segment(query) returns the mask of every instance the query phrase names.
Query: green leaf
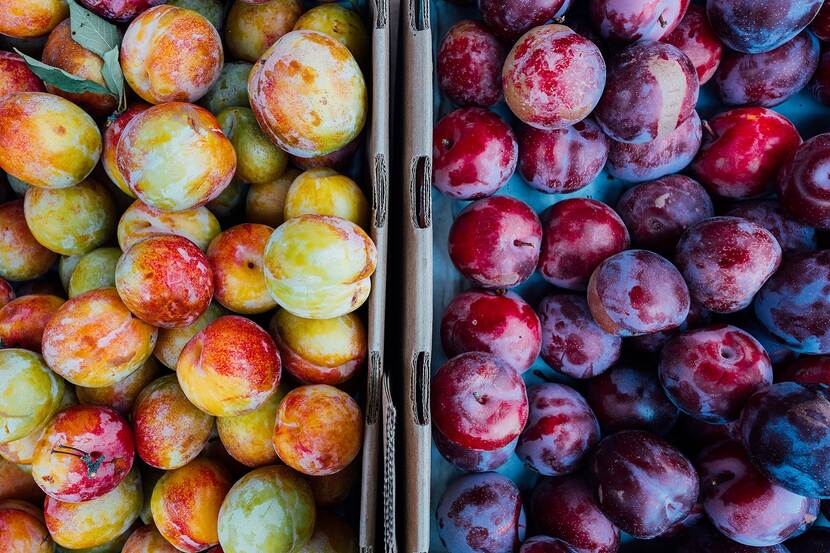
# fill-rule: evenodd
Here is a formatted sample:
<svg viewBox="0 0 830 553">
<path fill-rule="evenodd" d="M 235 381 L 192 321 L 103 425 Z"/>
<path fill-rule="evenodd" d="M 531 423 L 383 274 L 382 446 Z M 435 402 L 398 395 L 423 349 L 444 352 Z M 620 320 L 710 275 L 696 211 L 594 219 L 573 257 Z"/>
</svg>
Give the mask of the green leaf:
<svg viewBox="0 0 830 553">
<path fill-rule="evenodd" d="M 95 82 L 80 78 L 58 68 L 47 65 L 23 53 L 15 48 L 15 52 L 22 56 L 27 65 L 31 71 L 47 84 L 69 93 L 78 93 L 89 92 L 115 95 L 105 87 Z"/>
<path fill-rule="evenodd" d="M 82 7 L 74 0 L 66 0 L 69 6 L 71 31 L 72 39 L 83 47 L 102 57 L 111 50 L 118 47 L 121 39 L 119 31 L 116 26 Z"/>
<path fill-rule="evenodd" d="M 104 64 L 102 68 L 102 75 L 107 87 L 118 99 L 118 106 L 116 111 L 119 113 L 126 109 L 126 92 L 123 74 L 119 62 L 119 49 L 117 46 L 103 54 Z"/>
</svg>

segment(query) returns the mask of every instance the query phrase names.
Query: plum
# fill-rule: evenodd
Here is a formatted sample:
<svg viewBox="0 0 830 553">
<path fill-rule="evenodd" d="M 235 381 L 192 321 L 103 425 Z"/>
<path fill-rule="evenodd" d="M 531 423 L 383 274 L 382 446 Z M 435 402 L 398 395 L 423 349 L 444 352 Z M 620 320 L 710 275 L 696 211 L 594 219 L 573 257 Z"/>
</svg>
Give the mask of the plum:
<svg viewBox="0 0 830 553">
<path fill-rule="evenodd" d="M 830 385 L 830 357 L 824 356 L 805 356 L 776 371 L 775 376 L 776 382 L 785 382 L 790 381 L 804 384 L 809 383 L 826 384 Z"/>
<path fill-rule="evenodd" d="M 778 544 L 812 524 L 818 518 L 820 501 L 795 494 L 767 480 L 751 463 L 740 442 L 728 440 L 711 446 L 699 455 L 696 463 L 700 476 L 703 505 L 707 515 L 718 530 L 731 539 L 746 545 L 760 547 Z"/>
<path fill-rule="evenodd" d="M 705 189 L 695 180 L 682 175 L 669 175 L 656 180 L 639 184 L 629 189 L 620 197 L 616 209 L 631 234 L 635 246 L 659 252 L 672 252 L 680 236 L 690 226 L 715 214 L 712 202 Z"/>
<path fill-rule="evenodd" d="M 674 30 L 683 17 L 689 4 L 689 0 L 591 0 L 589 4 L 591 20 L 604 38 L 622 42 L 630 42 L 659 40 Z"/>
<path fill-rule="evenodd" d="M 688 229 L 678 243 L 676 258 L 677 265 L 687 282 L 693 299 L 711 311 L 718 313 L 732 313 L 747 307 L 755 295 L 780 265 L 782 254 L 781 248 L 773 235 L 762 227 L 747 220 L 735 217 L 714 217 L 700 222 Z"/>
<path fill-rule="evenodd" d="M 664 435 L 673 427 L 679 416 L 679 410 L 668 398 L 662 388 L 654 371 L 626 363 L 620 363 L 601 375 L 588 381 L 585 396 L 596 416 L 604 433 L 608 434 L 629 429 L 646 430 L 658 435 Z"/>
<path fill-rule="evenodd" d="M 689 59 L 674 45 L 649 41 L 634 44 L 621 51 L 609 62 L 607 86 L 594 114 L 596 121 L 605 133 L 614 141 L 636 144 L 648 143 L 659 137 L 666 137 L 691 116 L 698 98 L 699 86 L 696 70 Z"/>
<path fill-rule="evenodd" d="M 470 20 L 462 20 L 450 27 L 442 41 L 436 57 L 436 66 L 439 88 L 455 103 L 462 106 L 472 105 L 488 108 L 503 98 L 501 70 L 506 56 L 506 49 L 481 22 Z"/>
<path fill-rule="evenodd" d="M 780 104 L 806 86 L 818 66 L 819 58 L 819 42 L 811 33 L 805 32 L 773 50 L 764 53 L 750 54 L 728 51 L 724 55 L 713 81 L 721 101 L 728 105 L 753 105 L 771 107 Z"/>
<path fill-rule="evenodd" d="M 511 367 L 494 355 L 477 352 L 470 352 L 454 357 L 437 370 L 431 381 L 431 410 L 434 428 L 455 444 L 465 448 L 490 451 L 504 447 L 518 436 L 528 419 L 528 403 L 525 385 L 519 374 Z"/>
<path fill-rule="evenodd" d="M 0 51 L 0 97 L 17 92 L 45 92 L 45 88 L 44 84 L 29 68 L 22 57 L 15 53 L 4 51 Z"/>
<path fill-rule="evenodd" d="M 830 105 L 830 55 L 826 52 L 820 56 L 818 65 L 810 85 L 810 90 L 813 96 L 820 102 L 825 105 Z"/>
<path fill-rule="evenodd" d="M 304 10 L 299 0 L 268 0 L 270 1 L 251 4 L 243 1 L 233 2 L 227 13 L 224 36 L 229 52 L 234 58 L 254 63 L 279 39 L 293 29 L 308 28 L 296 26 Z M 339 27 L 345 30 L 346 24 Z"/>
<path fill-rule="evenodd" d="M 690 304 L 689 291 L 679 272 L 669 261 L 655 253 L 644 250 L 628 250 L 608 258 L 599 265 L 591 276 L 588 289 L 588 301 L 591 312 L 598 325 L 607 332 L 621 336 L 634 336 L 672 329 L 681 325 L 688 315 Z"/>
<path fill-rule="evenodd" d="M 544 298 L 539 305 L 538 310 L 541 326 L 541 357 L 553 369 L 568 376 L 580 379 L 593 377 L 603 373 L 619 358 L 623 340 L 618 336 L 608 333 L 596 324 L 591 315 L 588 304 L 584 297 L 574 294 L 553 294 Z"/>
<path fill-rule="evenodd" d="M 817 249 L 815 229 L 800 222 L 791 217 L 789 213 L 785 212 L 780 203 L 773 200 L 753 200 L 739 203 L 728 212 L 728 216 L 744 218 L 770 231 L 781 246 L 783 254 L 813 251 Z"/>
<path fill-rule="evenodd" d="M 790 553 L 787 547 L 782 544 L 764 547 L 755 547 L 743 545 L 729 539 L 706 522 L 702 522 L 691 529 L 680 538 L 672 553 L 700 553 L 704 552 L 731 553 Z"/>
<path fill-rule="evenodd" d="M 695 67 L 701 87 L 713 77 L 722 57 L 723 45 L 713 30 L 708 20 L 704 7 L 696 4 L 690 4 L 680 23 L 670 32 L 662 37 L 661 41 L 674 45 L 686 55 Z"/>
<path fill-rule="evenodd" d="M 707 121 L 701 147 L 691 169 L 712 194 L 725 198 L 744 199 L 767 195 L 772 192 L 774 184 L 782 167 L 790 161 L 801 144 L 801 138 L 797 129 L 786 117 L 764 107 L 746 107 L 723 112 Z"/>
<path fill-rule="evenodd" d="M 627 430 L 607 437 L 596 447 L 588 468 L 590 482 L 600 508 L 611 521 L 622 530 L 640 539 L 651 538 L 661 534 L 688 515 L 698 498 L 699 480 L 692 463 L 676 449 L 663 440 L 645 431 Z"/>
<path fill-rule="evenodd" d="M 772 0 L 760 3 L 755 0 L 708 0 L 706 6 L 708 18 L 715 32 L 728 47 L 739 52 L 752 53 L 768 52 L 788 41 L 806 27 L 817 13 L 822 4 L 822 0 Z"/>
<path fill-rule="evenodd" d="M 779 196 L 782 206 L 798 220 L 808 225 L 824 230 L 830 229 L 830 180 L 827 179 L 825 166 L 830 158 L 830 133 L 824 133 L 813 137 L 806 141 L 799 147 L 791 161 L 783 167 L 779 176 L 778 185 Z"/>
<path fill-rule="evenodd" d="M 781 268 L 764 286 L 758 294 L 754 303 L 754 311 L 759 321 L 770 334 L 797 352 L 812 354 L 830 354 L 830 288 L 828 284 L 828 273 L 830 269 L 830 251 L 825 250 L 820 252 L 792 255 L 784 262 Z"/>
<path fill-rule="evenodd" d="M 773 385 L 751 397 L 745 406 L 740 418 L 740 430 L 743 443 L 753 464 L 772 482 L 796 494 L 816 498 L 830 498 L 830 388 L 822 384 L 803 384 L 792 382 L 781 382 Z"/>
<path fill-rule="evenodd" d="M 513 482 L 498 473 L 467 474 L 451 482 L 442 495 L 436 510 L 436 518 L 439 538 L 446 548 L 454 553 L 509 553 L 516 550 L 525 537 L 526 519 L 519 491 Z"/>
<path fill-rule="evenodd" d="M 546 536 L 534 536 L 523 543 L 518 553 L 572 553 L 574 550 L 564 542 L 558 539 Z"/>
<path fill-rule="evenodd" d="M 543 239 L 539 262 L 539 270 L 544 279 L 558 287 L 576 290 L 584 290 L 593 271 L 601 262 L 610 256 L 628 248 L 630 244 L 629 233 L 621 218 L 607 205 L 596 200 L 585 198 L 570 198 L 554 204 L 543 213 Z"/>
<path fill-rule="evenodd" d="M 444 116 L 435 126 L 433 132 L 433 184 L 440 191 L 451 198 L 469 200 L 490 196 L 504 186 L 515 170 L 518 159 L 518 145 L 511 127 L 494 113 L 485 109 L 472 107 L 458 109 Z"/>
<path fill-rule="evenodd" d="M 459 213 L 449 231 L 448 243 L 449 255 L 456 268 L 466 277 L 485 288 L 511 288 L 527 280 L 537 267 L 542 239 L 542 227 L 538 217 L 528 205 L 514 197 L 494 196 L 473 202 Z"/>
<path fill-rule="evenodd" d="M 466 472 L 486 472 L 496 470 L 507 462 L 513 455 L 518 441 L 518 437 L 503 447 L 490 451 L 471 449 L 457 445 L 445 437 L 437 430 L 433 430 L 433 441 L 440 454 L 449 462 L 458 468 Z"/>
<path fill-rule="evenodd" d="M 773 379 L 772 366 L 768 355 L 760 343 L 748 333 L 734 326 L 723 324 L 716 324 L 679 335 L 670 341 L 661 351 L 658 370 L 661 383 L 668 397 L 684 412 L 705 422 L 722 423 L 737 419 L 744 404 L 752 394 L 770 385 Z"/>
<path fill-rule="evenodd" d="M 592 493 L 591 488 L 584 478 L 578 474 L 554 478 L 544 478 L 536 485 L 531 498 L 531 514 L 536 525 L 542 532 L 563 541 L 576 551 L 598 553 L 616 553 L 620 544 L 620 532 L 600 509 Z"/>
<path fill-rule="evenodd" d="M 812 20 L 809 28 L 821 41 L 825 42 L 830 41 L 830 7 L 824 2 L 816 15 Z"/>
<path fill-rule="evenodd" d="M 594 181 L 604 167 L 608 157 L 609 140 L 597 125 L 589 118 L 568 127 L 547 131 L 525 125 L 518 134 L 519 148 L 518 168 L 522 177 L 531 187 L 546 193 L 569 193 L 583 188 Z"/>
<path fill-rule="evenodd" d="M 538 357 L 541 346 L 541 327 L 539 318 L 530 306 L 516 294 L 507 291 L 469 290 L 456 296 L 448 306 L 441 321 L 441 338 L 444 351 L 447 357 L 453 357 L 462 353 L 473 351 L 492 353 L 520 372 L 528 370 Z"/>
<path fill-rule="evenodd" d="M 500 38 L 513 41 L 532 28 L 563 16 L 569 8 L 573 0 L 520 0 L 516 1 L 494 0 L 482 0 L 478 4 L 483 19 L 487 26 Z"/>
<path fill-rule="evenodd" d="M 554 383 L 545 383 L 531 387 L 528 393 L 529 415 L 527 425 L 520 436 L 516 449 L 516 454 L 528 468 L 547 476 L 561 476 L 575 471 L 581 464 L 586 454 L 600 440 L 600 430 L 598 421 L 585 399 L 574 389 L 566 385 Z"/>
</svg>

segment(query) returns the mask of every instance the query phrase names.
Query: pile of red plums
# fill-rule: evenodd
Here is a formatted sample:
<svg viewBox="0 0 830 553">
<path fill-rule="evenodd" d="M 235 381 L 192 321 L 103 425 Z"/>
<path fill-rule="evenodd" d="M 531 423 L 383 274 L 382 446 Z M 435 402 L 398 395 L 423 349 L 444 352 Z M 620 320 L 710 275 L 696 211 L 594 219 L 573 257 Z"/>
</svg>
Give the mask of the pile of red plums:
<svg viewBox="0 0 830 553">
<path fill-rule="evenodd" d="M 437 55 L 438 86 L 450 110 L 433 128 L 434 187 L 459 203 L 447 244 L 450 260 L 471 286 L 449 302 L 440 324 L 443 351 L 449 359 L 432 377 L 431 416 L 435 446 L 445 459 L 466 473 L 439 491 L 434 521 L 443 546 L 452 553 L 635 553 L 830 553 L 830 529 L 822 526 L 822 500 L 830 499 L 830 250 L 820 250 L 830 226 L 830 132 L 830 122 L 813 121 L 814 130 L 800 129 L 774 108 L 806 88 L 820 102 L 830 104 L 830 41 L 830 4 L 817 0 L 539 0 L 478 0 L 480 20 L 460 20 L 442 36 Z M 516 170 L 529 187 L 528 198 L 550 193 L 547 209 L 538 214 L 525 201 L 500 193 Z M 498 471 L 515 455 L 532 475 L 517 483 Z M 624 182 L 622 195 L 611 204 L 586 197 L 614 198 L 596 186 Z M 547 287 L 541 295 L 522 285 L 538 271 Z M 718 104 L 706 121 L 695 110 L 712 102 Z"/>
</svg>

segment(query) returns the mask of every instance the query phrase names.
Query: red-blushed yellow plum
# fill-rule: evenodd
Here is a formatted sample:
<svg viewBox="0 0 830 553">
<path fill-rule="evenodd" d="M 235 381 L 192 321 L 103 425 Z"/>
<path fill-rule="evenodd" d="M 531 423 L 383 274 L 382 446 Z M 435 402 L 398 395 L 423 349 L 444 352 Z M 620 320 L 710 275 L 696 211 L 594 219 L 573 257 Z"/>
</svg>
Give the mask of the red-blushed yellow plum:
<svg viewBox="0 0 830 553">
<path fill-rule="evenodd" d="M 210 265 L 204 253 L 192 242 L 184 237 L 173 235 L 156 235 L 145 239 L 135 244 L 122 255 L 116 267 L 115 277 L 118 294 L 130 311 L 147 323 L 160 328 L 182 327 L 192 324 L 207 308 L 213 294 L 213 278 Z"/>
<path fill-rule="evenodd" d="M 0 550 L 9 553 L 52 553 L 55 547 L 43 520 L 43 516 L 41 510 L 33 505 L 24 501 L 13 499 L 0 500 Z"/>
<path fill-rule="evenodd" d="M 179 382 L 187 398 L 203 411 L 219 417 L 238 415 L 254 410 L 276 392 L 281 377 L 281 364 L 275 343 L 265 330 L 250 320 L 239 316 L 222 316 L 210 323 L 190 340 L 180 354 L 176 369 Z"/>
<path fill-rule="evenodd" d="M 142 390 L 135 402 L 131 419 L 135 434 L 136 450 L 143 461 L 151 466 L 166 470 L 170 470 L 182 467 L 197 457 L 207 442 L 213 427 L 214 418 L 200 410 L 188 401 L 181 389 L 174 374 L 168 374 L 154 381 Z"/>
<path fill-rule="evenodd" d="M 375 269 L 377 261 L 377 251 L 373 242 L 360 227 L 349 221 L 336 217 L 320 215 L 303 215 L 286 221 L 276 229 L 267 243 L 264 256 L 264 271 L 270 292 L 279 305 L 294 315 L 306 318 L 323 319 L 336 317 L 352 312 L 361 306 L 368 297 L 371 287 L 370 277 Z"/>
<path fill-rule="evenodd" d="M 111 407 L 123 415 L 128 415 L 131 411 L 136 398 L 143 388 L 155 379 L 160 370 L 158 362 L 154 357 L 149 357 L 140 367 L 121 380 L 109 386 L 91 388 L 79 386 L 75 387 L 79 403 L 89 405 L 97 405 Z"/>
<path fill-rule="evenodd" d="M 22 438 L 42 425 L 56 412 L 64 393 L 65 382 L 49 369 L 40 355 L 24 349 L 0 349 L 0 443 L 5 443 Z"/>
<path fill-rule="evenodd" d="M 49 189 L 32 187 L 25 193 L 24 210 L 26 222 L 35 239 L 48 249 L 63 255 L 78 255 L 87 253 L 106 242 L 113 233 L 116 223 L 116 207 L 111 194 L 105 186 L 91 179 L 87 179 L 77 185 L 69 188 Z"/>
<path fill-rule="evenodd" d="M 102 148 L 101 135 L 92 117 L 75 104 L 59 96 L 46 93 L 33 92 L 10 95 L 0 99 L 0 167 L 8 173 L 32 186 L 44 188 L 66 188 L 79 183 L 89 175 L 99 160 Z"/>
<path fill-rule="evenodd" d="M 294 469 L 311 476 L 332 474 L 344 469 L 355 459 L 360 450 L 363 437 L 363 415 L 358 405 L 348 394 L 329 385 L 309 385 L 296 388 L 284 397 L 279 407 L 273 435 L 274 448 L 282 461 Z"/>
<path fill-rule="evenodd" d="M 31 280 L 40 276 L 47 272 L 57 258 L 56 254 L 43 246 L 35 239 L 27 225 L 25 219 L 24 203 L 21 199 L 5 203 L 0 205 L 0 261 L 0 276 L 11 281 Z"/>
<path fill-rule="evenodd" d="M 226 23 L 225 38 L 229 51 L 234 58 L 254 63 L 271 46 L 280 38 L 291 30 L 303 12 L 303 8 L 298 0 L 269 0 L 254 4 L 238 1 L 234 2 L 228 14 Z"/>
<path fill-rule="evenodd" d="M 4 306 L 14 299 L 15 299 L 16 295 L 14 290 L 10 283 L 4 279 L 0 278 L 0 309 Z"/>
<path fill-rule="evenodd" d="M 236 482 L 227 495 L 219 513 L 219 541 L 225 553 L 246 553 L 254 551 L 267 551 L 271 553 L 288 553 L 298 551 L 311 539 L 315 523 L 316 512 L 312 494 L 308 485 L 301 476 L 287 467 L 270 465 L 253 470 Z"/>
<path fill-rule="evenodd" d="M 307 214 L 314 214 L 336 216 L 350 221 L 365 229 L 369 219 L 369 206 L 365 196 L 356 183 L 350 178 L 331 169 L 323 168 L 307 170 L 294 179 L 285 198 L 284 213 L 285 220 Z"/>
<path fill-rule="evenodd" d="M 65 19 L 51 31 L 44 47 L 41 59 L 44 63 L 63 70 L 80 78 L 96 83 L 103 87 L 107 86 L 102 74 L 103 59 L 73 40 L 69 19 Z M 46 88 L 49 92 L 66 98 L 81 106 L 89 113 L 94 116 L 104 116 L 113 112 L 117 104 L 117 97 L 111 94 L 94 92 L 74 93 L 67 93 L 58 88 L 47 84 Z"/>
<path fill-rule="evenodd" d="M 154 525 L 147 525 L 134 530 L 126 542 L 121 553 L 176 553 L 179 551 L 161 535 Z"/>
<path fill-rule="evenodd" d="M 118 241 L 121 248 L 124 252 L 138 242 L 153 235 L 168 234 L 183 236 L 205 251 L 210 242 L 221 230 L 220 224 L 214 215 L 205 207 L 199 207 L 172 213 L 157 210 L 140 201 L 136 201 L 123 213 L 119 221 L 117 231 Z"/>
<path fill-rule="evenodd" d="M 167 102 L 194 102 L 204 96 L 219 77 L 224 58 L 220 36 L 208 20 L 194 11 L 172 6 L 161 5 L 146 10 L 132 21 L 126 31 L 121 45 L 120 60 L 125 79 L 132 89 L 145 101 L 155 104 Z"/>
<path fill-rule="evenodd" d="M 45 88 L 44 84 L 28 67 L 22 57 L 17 54 L 10 52 L 2 51 L 0 54 L 0 97 L 17 92 L 44 92 Z"/>
<path fill-rule="evenodd" d="M 6 348 L 22 348 L 33 351 L 40 351 L 43 333 L 46 325 L 65 301 L 61 298 L 53 295 L 33 294 L 19 297 L 0 309 L 0 344 Z"/>
<path fill-rule="evenodd" d="M 119 114 L 114 118 L 110 118 L 106 124 L 103 136 L 102 154 L 101 159 L 104 170 L 112 182 L 123 192 L 131 197 L 135 197 L 134 193 L 130 190 L 123 177 L 118 169 L 116 161 L 116 148 L 119 140 L 124 129 L 131 120 L 137 115 L 151 106 L 142 102 L 138 102 L 133 104 L 123 112 Z"/>
<path fill-rule="evenodd" d="M 330 319 L 306 319 L 295 316 L 285 310 L 280 309 L 273 316 L 269 328 L 278 346 L 283 366 L 290 374 L 304 383 L 337 385 L 346 381 L 364 364 L 367 354 L 367 337 L 365 328 L 359 317 L 353 313 Z"/>
<path fill-rule="evenodd" d="M 228 107 L 220 112 L 217 116 L 217 120 L 225 134 L 234 146 L 237 158 L 236 179 L 250 184 L 271 182 L 279 177 L 285 171 L 288 161 L 288 155 L 272 143 L 258 125 L 252 110 L 248 107 Z"/>
<path fill-rule="evenodd" d="M 176 370 L 177 360 L 188 341 L 211 322 L 227 313 L 222 307 L 215 303 L 211 303 L 205 311 L 190 325 L 183 327 L 164 329 L 159 329 L 154 354 L 157 359 L 169 369 Z"/>
<path fill-rule="evenodd" d="M 251 106 L 261 127 L 283 150 L 300 157 L 310 157 L 326 154 L 344 147 L 360 133 L 366 121 L 367 107 L 367 94 L 365 82 L 359 66 L 348 49 L 335 39 L 316 31 L 301 30 L 288 33 L 276 42 L 256 63 L 249 76 L 248 89 Z"/>
<path fill-rule="evenodd" d="M 65 502 L 49 497 L 45 500 L 44 513 L 47 527 L 52 537 L 59 545 L 73 550 L 96 547 L 115 539 L 127 531 L 137 519 L 142 505 L 142 484 L 138 470 L 133 468 L 113 490 L 95 499 L 78 503 Z"/>
<path fill-rule="evenodd" d="M 218 543 L 217 526 L 217 519 L 223 500 L 231 487 L 231 480 L 229 474 L 219 463 L 203 458 L 198 458 L 181 468 L 166 472 L 156 484 L 152 494 L 151 507 L 154 522 L 160 533 L 179 550 L 188 553 L 196 553 Z"/>
<path fill-rule="evenodd" d="M 263 272 L 263 257 L 265 246 L 273 231 L 271 227 L 265 225 L 245 223 L 227 229 L 212 240 L 207 251 L 207 256 L 212 268 L 214 280 L 214 296 L 217 301 L 229 310 L 239 313 L 248 314 L 264 313 L 274 308 L 276 303 L 269 293 Z"/>
<path fill-rule="evenodd" d="M 203 205 L 218 196 L 231 181 L 236 167 L 236 155 L 231 143 L 222 132 L 216 119 L 206 109 L 184 102 L 169 102 L 144 110 L 133 118 L 124 129 L 116 147 L 116 167 L 129 188 L 137 198 L 157 209 L 164 211 L 181 211 Z M 2 135 L 0 135 L 0 154 L 2 151 Z"/>
<path fill-rule="evenodd" d="M 285 201 L 289 187 L 295 178 L 301 173 L 297 170 L 289 166 L 281 176 L 274 180 L 263 184 L 253 184 L 249 187 L 246 198 L 245 216 L 247 221 L 276 227 L 284 223 L 284 211 Z"/>
<path fill-rule="evenodd" d="M 68 8 L 65 0 L 0 0 L 0 34 L 16 38 L 28 38 L 39 37 L 48 33 L 60 22 L 69 15 Z"/>
<path fill-rule="evenodd" d="M 281 386 L 271 397 L 253 411 L 239 415 L 216 418 L 217 430 L 221 441 L 228 453 L 235 459 L 247 467 L 257 467 L 277 463 L 279 460 L 271 440 L 274 425 L 279 404 L 287 391 L 286 386 Z"/>
<path fill-rule="evenodd" d="M 28 501 L 39 504 L 43 501 L 44 493 L 36 484 L 30 474 L 24 470 L 27 466 L 14 464 L 0 457 L 0 499 L 19 499 Z"/>
<path fill-rule="evenodd" d="M 87 291 L 115 286 L 115 268 L 122 253 L 119 248 L 109 247 L 104 247 L 93 250 L 82 256 L 71 275 L 68 290 L 69 298 L 73 298 Z"/>
<path fill-rule="evenodd" d="M 315 6 L 303 14 L 296 22 L 293 30 L 309 30 L 321 32 L 336 39 L 348 48 L 357 61 L 361 63 L 366 60 L 369 53 L 369 37 L 365 25 L 356 11 L 335 3 Z"/>
</svg>

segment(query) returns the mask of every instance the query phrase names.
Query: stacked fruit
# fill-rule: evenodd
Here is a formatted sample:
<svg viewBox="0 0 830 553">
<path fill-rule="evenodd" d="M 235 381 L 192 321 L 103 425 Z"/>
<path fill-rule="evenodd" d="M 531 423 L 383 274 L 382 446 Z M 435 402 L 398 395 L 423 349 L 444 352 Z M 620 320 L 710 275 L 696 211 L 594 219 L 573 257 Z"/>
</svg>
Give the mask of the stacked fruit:
<svg viewBox="0 0 830 553">
<path fill-rule="evenodd" d="M 439 330 L 447 361 L 433 376 L 431 392 L 433 435 L 438 452 L 466 473 L 438 492 L 434 522 L 444 547 L 451 552 L 594 553 L 633 552 L 830 552 L 830 531 L 817 525 L 822 499 L 830 499 L 830 251 L 817 249 L 830 225 L 830 133 L 812 136 L 772 109 L 809 85 L 819 101 L 830 102 L 830 53 L 820 57 L 820 40 L 830 39 L 830 6 L 820 0 L 710 0 L 700 5 L 683 0 L 478 1 L 480 20 L 460 20 L 441 39 L 436 62 L 439 90 L 457 108 L 443 116 L 433 129 L 434 186 L 458 204 L 448 238 L 448 258 L 473 287 L 458 294 L 445 309 Z M 497 194 L 508 190 L 547 208 L 540 214 L 519 198 Z M 715 103 L 712 117 L 703 122 L 695 109 Z M 517 169 L 526 185 L 506 184 Z"/>
<path fill-rule="evenodd" d="M 355 530 L 335 514 L 354 486 L 363 433 L 363 413 L 351 395 L 367 358 L 367 330 L 356 311 L 367 299 L 378 253 L 367 233 L 369 206 L 361 187 L 339 171 L 351 162 L 367 117 L 366 87 L 360 63 L 366 61 L 368 36 L 356 11 L 328 3 L 305 11 L 297 0 L 237 1 L 227 10 L 219 0 L 86 0 L 0 0 L 0 34 L 9 51 L 0 51 L 0 161 L 3 201 L 0 213 L 0 552 L 29 553 L 60 551 L 125 552 L 356 552 Z"/>
</svg>

